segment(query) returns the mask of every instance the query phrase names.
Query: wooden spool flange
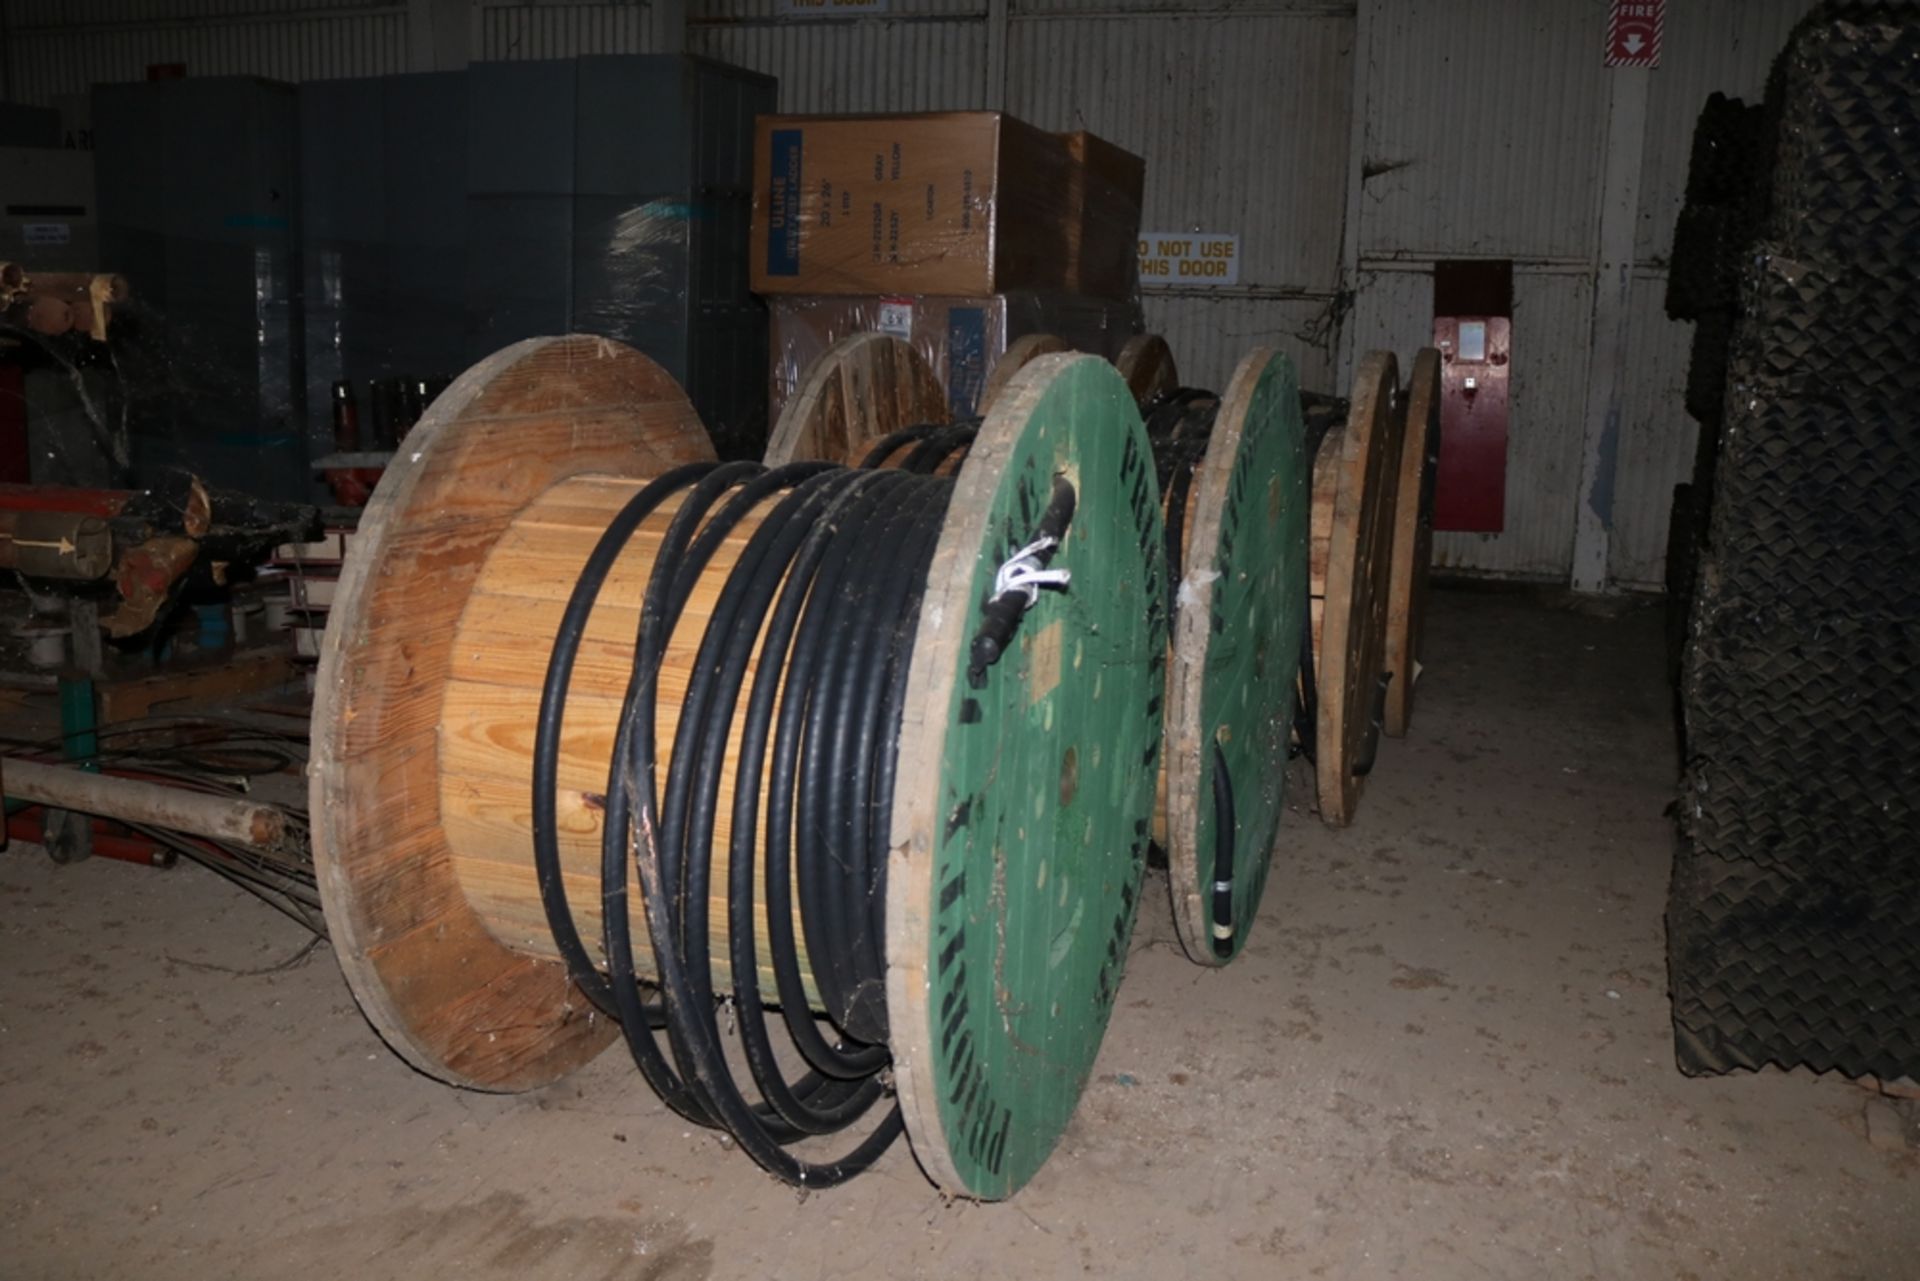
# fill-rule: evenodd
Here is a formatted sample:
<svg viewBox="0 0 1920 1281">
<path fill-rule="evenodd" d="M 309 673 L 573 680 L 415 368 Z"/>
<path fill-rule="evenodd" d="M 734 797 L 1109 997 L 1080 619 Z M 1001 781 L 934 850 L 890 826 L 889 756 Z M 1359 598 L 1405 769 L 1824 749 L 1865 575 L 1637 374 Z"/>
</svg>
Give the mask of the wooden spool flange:
<svg viewBox="0 0 1920 1281">
<path fill-rule="evenodd" d="M 1113 362 L 1140 406 L 1144 406 L 1160 397 L 1174 392 L 1180 385 L 1176 364 L 1169 345 L 1164 338 L 1156 334 L 1142 334 L 1129 339 Z"/>
<path fill-rule="evenodd" d="M 1311 481 L 1297 379 L 1290 359 L 1264 347 L 1242 359 L 1220 403 L 1205 455 L 1193 479 L 1186 519 L 1183 570 L 1172 635 L 1166 750 L 1167 849 L 1176 920 L 1188 956 L 1201 964 L 1223 964 L 1242 948 L 1259 904 L 1284 803 L 1286 766 L 1296 703 L 1296 681 L 1308 605 L 1308 533 Z M 1213 783 L 1216 741 L 1228 768 L 1234 798 L 1233 925 L 1230 951 L 1223 957 L 1215 951 L 1213 895 L 1216 829 Z"/>
<path fill-rule="evenodd" d="M 475 365 L 441 394 L 406 439 L 365 510 L 342 573 L 322 648 L 313 707 L 310 800 L 314 860 L 333 945 L 357 1001 L 383 1039 L 414 1067 L 446 1081 L 483 1090 L 519 1090 L 550 1083 L 604 1048 L 615 1032 L 575 991 L 559 962 L 505 947 L 486 927 L 460 890 L 441 816 L 442 707 L 457 627 L 482 563 L 517 512 L 554 483 L 581 474 L 640 477 L 714 457 L 711 444 L 680 388 L 652 362 L 614 341 L 574 337 L 524 340 Z"/>
<path fill-rule="evenodd" d="M 1385 671 L 1386 629 L 1393 547 L 1395 494 L 1401 460 L 1403 414 L 1400 410 L 1396 363 L 1390 352 L 1369 352 L 1357 366 L 1347 423 L 1327 433 L 1315 460 L 1312 540 L 1315 590 L 1314 654 L 1317 680 L 1316 779 L 1322 820 L 1340 828 L 1352 822 L 1377 743 L 1380 678 Z"/>
<path fill-rule="evenodd" d="M 1051 334 L 1030 334 L 1015 340 L 996 360 L 988 375 L 977 404 L 977 412 L 984 418 L 1017 374 L 1031 362 L 1043 355 L 1066 353 L 1073 350 L 1064 340 Z"/>
<path fill-rule="evenodd" d="M 888 1017 L 896 1083 L 919 1160 L 949 1192 L 1004 1197 L 1031 1177 L 1063 1132 L 1098 1049 L 1124 962 L 1144 859 L 1165 652 L 1164 566 L 1143 430 L 1118 377 L 1092 357 L 1054 357 L 1021 374 L 982 430 L 976 458 L 949 498 L 909 662 L 886 887 Z M 468 372 L 439 400 L 378 492 L 344 570 L 316 696 L 312 791 L 316 860 L 341 963 L 370 1020 L 408 1060 L 436 1077 L 486 1089 L 519 1089 L 551 1081 L 606 1045 L 613 1032 L 570 985 L 541 926 L 529 831 L 531 723 L 551 633 L 598 530 L 646 478 L 713 454 L 682 393 L 649 360 L 615 344 L 576 338 L 523 342 Z M 599 842 L 591 789 L 604 786 L 619 675 L 632 667 L 633 614 L 658 541 L 643 522 L 588 621 L 561 731 L 558 793 L 563 881 L 582 937 L 598 937 L 597 884 L 581 875 Z M 1047 591 L 1023 619 L 1013 646 L 977 685 L 967 679 L 971 635 L 998 566 L 1029 534 L 1057 473 L 1073 479 L 1079 502 L 1054 566 L 1074 574 L 1066 592 Z M 705 573 L 666 646 L 656 731 L 666 752 L 677 713 L 676 676 L 711 613 Z M 759 514 L 750 513 L 711 564 L 730 569 Z M 629 901 L 644 968 L 644 914 Z"/>
<path fill-rule="evenodd" d="M 1055 353 L 1035 360 L 1014 378 L 988 415 L 957 480 L 949 517 L 932 562 L 906 697 L 888 875 L 888 999 L 896 1082 L 916 1153 L 936 1183 L 983 1198 L 1007 1196 L 1029 1179 L 1063 1132 L 1092 1067 L 1124 966 L 1145 858 L 1160 738 L 1166 638 L 1164 553 L 1147 443 L 1135 405 L 1114 370 L 1094 356 Z M 1072 570 L 1069 590 L 1043 594 L 1021 625 L 1018 642 L 978 690 L 965 677 L 970 618 L 991 591 L 996 567 L 1027 535 L 1057 473 L 1075 480 L 1079 505 L 1054 565 Z"/>
<path fill-rule="evenodd" d="M 810 367 L 778 419 L 763 460 L 769 467 L 807 460 L 846 460 L 861 451 L 861 447 L 904 426 L 949 421 L 947 399 L 931 366 L 906 342 L 887 334 L 861 333 L 837 341 Z"/>
<path fill-rule="evenodd" d="M 1434 484 L 1438 465 L 1440 354 L 1435 348 L 1422 348 L 1415 356 L 1404 395 L 1405 423 L 1398 480 L 1385 664 L 1391 678 L 1386 697 L 1384 732 L 1395 737 L 1405 737 L 1411 724 L 1416 683 L 1420 674 L 1420 654 L 1432 553 Z"/>
</svg>

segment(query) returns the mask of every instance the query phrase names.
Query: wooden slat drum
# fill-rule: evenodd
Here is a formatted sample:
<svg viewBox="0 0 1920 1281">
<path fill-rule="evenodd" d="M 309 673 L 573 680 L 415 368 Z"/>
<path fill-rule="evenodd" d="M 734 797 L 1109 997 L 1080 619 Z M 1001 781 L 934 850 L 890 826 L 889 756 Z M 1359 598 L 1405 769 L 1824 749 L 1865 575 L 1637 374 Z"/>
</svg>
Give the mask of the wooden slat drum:
<svg viewBox="0 0 1920 1281">
<path fill-rule="evenodd" d="M 1441 354 L 1434 348 L 1422 348 L 1415 356 L 1404 393 L 1405 423 L 1396 499 L 1392 580 L 1389 593 L 1386 669 L 1390 675 L 1383 728 L 1389 736 L 1405 737 L 1411 724 L 1416 686 L 1421 672 L 1420 655 L 1432 555 L 1434 486 L 1438 463 Z"/>
<path fill-rule="evenodd" d="M 1315 459 L 1312 534 L 1317 711 L 1315 771 L 1321 816 L 1331 826 L 1344 827 L 1354 818 L 1377 747 L 1383 710 L 1381 679 L 1385 674 L 1386 628 L 1393 547 L 1395 496 L 1401 460 L 1402 413 L 1395 360 L 1389 352 L 1368 352 L 1357 365 L 1347 423 L 1328 432 Z"/>
<path fill-rule="evenodd" d="M 926 479 L 943 505 L 905 675 L 884 883 L 886 1031 L 900 1106 L 921 1165 L 953 1194 L 1002 1198 L 1026 1183 L 1059 1140 L 1087 1080 L 1117 992 L 1138 899 L 1162 730 L 1166 566 L 1148 448 L 1130 397 L 1114 370 L 1091 356 L 1053 355 L 1022 368 L 985 422 L 959 480 Z M 545 927 L 531 847 L 532 727 L 560 613 L 600 532 L 645 481 L 712 452 L 681 391 L 648 360 L 614 343 L 575 337 L 525 342 L 477 366 L 439 398 L 378 490 L 342 573 L 316 697 L 312 791 L 316 860 L 337 950 L 358 999 L 384 1037 L 421 1070 L 462 1085 L 513 1090 L 547 1083 L 605 1046 L 613 1033 L 571 983 Z M 668 500 L 625 545 L 587 623 L 558 738 L 561 876 L 579 933 L 597 936 L 599 811 L 623 683 L 632 669 L 637 606 L 676 500 Z M 1074 513 L 1051 563 L 1071 576 L 1063 590 L 1039 591 L 999 660 L 982 665 L 971 642 L 996 579 L 1063 481 L 1074 489 Z M 698 640 L 720 588 L 766 510 L 751 510 L 702 570 L 663 655 L 654 730 L 664 762 Z M 722 885 L 735 737 L 728 737 L 711 881 Z M 709 965 L 724 973 L 724 913 L 709 910 Z M 647 921 L 632 894 L 628 922 L 642 944 Z M 659 855 L 645 838 L 634 854 L 656 869 Z"/>
<path fill-rule="evenodd" d="M 1165 762 L 1165 838 L 1177 927 L 1188 957 L 1201 964 L 1222 965 L 1242 951 L 1259 906 L 1282 814 L 1308 597 L 1307 564 L 1311 476 L 1297 379 L 1290 359 L 1264 347 L 1242 359 L 1223 396 L 1188 496 L 1180 592 L 1174 606 Z M 1220 820 L 1231 812 L 1230 909 L 1224 922 L 1216 908 Z M 1231 791 L 1231 811 L 1222 808 L 1222 785 Z"/>
<path fill-rule="evenodd" d="M 770 436 L 764 460 L 771 467 L 802 460 L 846 460 L 863 446 L 904 424 L 946 423 L 949 413 L 946 396 L 933 370 L 907 342 L 887 334 L 861 333 L 839 340 L 808 369 L 795 393 L 789 398 Z"/>
</svg>

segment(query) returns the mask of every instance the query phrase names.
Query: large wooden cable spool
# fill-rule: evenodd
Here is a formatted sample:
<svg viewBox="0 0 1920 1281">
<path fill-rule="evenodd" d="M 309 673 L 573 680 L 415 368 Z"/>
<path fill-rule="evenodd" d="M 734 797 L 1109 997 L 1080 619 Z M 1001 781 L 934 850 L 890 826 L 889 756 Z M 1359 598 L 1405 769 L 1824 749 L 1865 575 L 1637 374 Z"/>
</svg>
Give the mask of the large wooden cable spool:
<svg viewBox="0 0 1920 1281">
<path fill-rule="evenodd" d="M 1066 353 L 1072 349 L 1064 340 L 1051 334 L 1038 333 L 1026 335 L 1014 340 L 996 360 L 989 372 L 976 407 L 981 416 L 987 415 L 1017 374 L 1031 362 L 1045 355 Z"/>
<path fill-rule="evenodd" d="M 1159 334 L 1140 334 L 1128 340 L 1114 360 L 1115 366 L 1125 380 L 1137 403 L 1143 406 L 1172 393 L 1181 386 L 1174 357 L 1167 341 Z"/>
<path fill-rule="evenodd" d="M 488 926 L 462 892 L 442 812 L 444 706 L 458 626 L 488 555 L 516 516 L 544 491 L 575 476 L 633 477 L 714 458 L 712 447 L 685 395 L 658 367 L 617 343 L 590 339 L 524 341 L 478 363 L 447 388 L 411 432 L 366 508 L 337 589 L 320 661 L 313 708 L 310 802 L 314 859 L 334 949 L 361 1008 L 388 1045 L 419 1070 L 461 1086 L 518 1091 L 550 1083 L 599 1052 L 616 1034 L 574 991 L 563 966 L 536 951 L 511 948 Z"/>
<path fill-rule="evenodd" d="M 1244 358 L 1217 407 L 1205 452 L 1180 490 L 1184 589 L 1175 605 L 1167 689 L 1167 745 L 1156 780 L 1153 838 L 1167 850 L 1176 920 L 1184 947 L 1196 962 L 1219 966 L 1240 953 L 1257 910 L 1281 813 L 1307 601 L 1307 530 L 1310 476 L 1296 375 L 1288 359 L 1262 348 Z M 1228 920 L 1216 920 L 1216 763 L 1225 760 L 1234 816 Z M 895 403 L 861 409 L 861 427 L 876 440 L 916 434 Z M 909 439 L 876 457 L 866 440 L 855 444 L 850 461 L 869 456 L 875 466 L 899 467 L 912 457 L 916 445 Z M 1165 342 L 1157 338 L 1135 351 L 1168 377 L 1174 368 Z M 1010 348 L 1004 363 L 1023 369 L 1057 339 Z M 841 381 L 830 369 L 849 355 L 828 353 L 807 380 Z M 1169 494 L 1160 494 L 1163 524 L 1173 524 Z M 939 466 L 944 474 L 965 454 L 962 445 Z M 821 438 L 858 439 L 835 425 Z M 1153 399 L 1163 395 L 1157 376 L 1147 384 Z"/>
<path fill-rule="evenodd" d="M 1065 1128 L 1105 1028 L 1132 924 L 1152 794 L 1141 769 L 1159 752 L 1158 694 L 1165 633 L 1157 512 L 1137 499 L 1146 448 L 1124 387 L 1098 360 L 1070 356 L 1035 365 L 981 429 L 976 462 L 949 488 L 907 668 L 885 876 L 885 1002 L 894 1081 L 917 1156 L 940 1185 L 963 1196 L 1004 1197 L 1030 1178 Z M 609 518 L 654 476 L 713 455 L 682 393 L 648 360 L 616 344 L 575 337 L 525 342 L 478 365 L 441 397 L 376 495 L 343 576 L 316 697 L 312 791 L 317 865 L 343 968 L 375 1027 L 416 1067 L 461 1085 L 514 1090 L 551 1081 L 606 1045 L 614 1031 L 569 981 L 543 917 L 532 859 L 531 743 L 544 661 L 571 587 Z M 621 684 L 632 669 L 636 610 L 673 503 L 641 521 L 588 616 L 561 723 L 556 804 L 561 876 L 581 937 L 598 939 L 600 815 Z M 1074 575 L 1066 591 L 1042 591 L 1020 622 L 1013 648 L 974 679 L 967 646 L 981 602 L 1061 475 L 1078 493 L 1074 515 L 1053 563 Z M 756 505 L 717 547 L 665 645 L 654 735 L 670 753 L 677 702 L 715 597 L 766 510 Z M 729 773 L 717 807 L 712 885 L 724 885 Z M 726 964 L 726 913 L 708 911 L 716 985 Z M 644 941 L 648 918 L 637 894 L 628 898 L 628 928 Z"/>
<path fill-rule="evenodd" d="M 1357 365 L 1347 423 L 1328 432 L 1315 459 L 1312 513 L 1313 621 L 1316 686 L 1315 769 L 1321 816 L 1332 827 L 1351 823 L 1377 752 L 1384 707 L 1387 621 L 1393 556 L 1395 496 L 1401 462 L 1404 419 L 1394 356 L 1378 351 L 1367 353 Z"/>
<path fill-rule="evenodd" d="M 899 423 L 945 423 L 949 414 L 946 396 L 932 368 L 907 342 L 887 334 L 861 333 L 839 340 L 811 366 L 783 409 L 769 440 L 764 460 L 771 467 L 802 460 L 846 460 L 869 442 L 887 434 Z"/>
<path fill-rule="evenodd" d="M 1242 951 L 1258 908 L 1282 814 L 1308 600 L 1308 530 L 1311 478 L 1296 375 L 1289 359 L 1264 347 L 1243 358 L 1219 403 L 1207 445 L 1187 491 L 1181 585 L 1175 605 L 1169 672 L 1164 828 L 1176 922 L 1187 954 L 1198 963 L 1222 965 Z M 1230 874 L 1216 895 L 1221 854 L 1219 824 L 1226 813 L 1232 816 Z"/>
<path fill-rule="evenodd" d="M 1385 665 L 1389 675 L 1383 729 L 1389 736 L 1405 737 L 1411 724 L 1416 686 L 1421 671 L 1420 656 L 1426 609 L 1433 540 L 1433 499 L 1439 448 L 1439 394 L 1441 362 L 1438 350 L 1424 347 L 1415 355 L 1404 394 L 1405 424 L 1397 486 L 1393 559 Z"/>
</svg>

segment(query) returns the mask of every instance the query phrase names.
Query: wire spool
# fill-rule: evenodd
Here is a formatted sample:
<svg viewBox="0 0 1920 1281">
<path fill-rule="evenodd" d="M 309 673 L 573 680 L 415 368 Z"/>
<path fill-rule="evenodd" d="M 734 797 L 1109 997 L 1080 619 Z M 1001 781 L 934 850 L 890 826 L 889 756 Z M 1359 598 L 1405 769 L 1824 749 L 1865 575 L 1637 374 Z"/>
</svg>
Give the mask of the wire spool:
<svg viewBox="0 0 1920 1281">
<path fill-rule="evenodd" d="M 1145 850 L 1165 639 L 1158 515 L 1143 499 L 1146 445 L 1118 377 L 1092 358 L 1054 358 L 1015 381 L 959 481 L 805 467 L 770 473 L 746 463 L 719 468 L 683 393 L 648 360 L 616 344 L 580 337 L 523 342 L 476 366 L 437 399 L 377 492 L 343 572 L 316 693 L 312 782 L 315 859 L 341 962 L 364 1009 L 389 1043 L 427 1073 L 479 1089 L 523 1089 L 556 1079 L 624 1031 L 648 1075 L 683 1114 L 726 1127 L 754 1157 L 789 1181 L 826 1185 L 861 1169 L 904 1125 L 928 1174 L 957 1195 L 1005 1197 L 1032 1176 L 1066 1127 L 1103 1033 L 1127 949 Z M 828 1013 L 821 1050 L 841 1060 L 773 1088 L 753 1069 L 764 1103 L 752 1106 L 725 1060 L 714 997 L 731 990 L 750 1062 L 762 991 L 774 995 L 801 1052 L 806 1008 Z M 1006 617 L 1005 572 L 1034 530 L 1056 520 L 1063 489 L 1070 507 L 1050 567 L 1072 573 L 1066 591 L 1035 590 L 997 661 L 981 660 L 984 616 Z M 845 1157 L 803 1162 L 789 1148 L 884 1101 L 887 1068 L 900 1105 Z M 781 775 L 778 737 L 788 710 L 822 717 L 828 743 Z M 630 1010 L 619 995 L 622 953 L 662 999 Z M 808 858 L 807 835 L 827 813 L 855 838 Z M 869 767 L 890 771 L 891 797 L 842 782 Z M 873 750 L 835 756 L 836 723 Z M 778 813 L 783 795 L 804 807 L 816 793 L 838 809 Z M 624 805 L 649 837 L 625 850 Z M 880 709 L 868 720 L 832 720 L 841 704 Z M 578 638 L 570 672 L 557 658 L 556 636 Z M 592 1000 L 601 985 L 616 989 L 612 1020 Z M 773 861 L 781 839 L 793 852 L 784 877 Z M 824 658 L 800 658 L 810 633 Z"/>
<path fill-rule="evenodd" d="M 1375 350 L 1358 361 L 1347 423 L 1326 432 L 1314 462 L 1311 543 L 1312 603 L 1316 684 L 1315 773 L 1322 820 L 1342 828 L 1352 821 L 1376 757 L 1391 678 L 1386 666 L 1387 623 L 1394 544 L 1394 518 L 1405 418 L 1393 355 Z"/>
<path fill-rule="evenodd" d="M 1224 965 L 1242 950 L 1259 905 L 1281 816 L 1307 626 L 1308 528 L 1311 477 L 1297 378 L 1290 359 L 1264 347 L 1243 358 L 1218 403 L 1202 451 L 1181 483 L 1167 486 L 1163 522 L 1185 534 L 1168 552 L 1180 562 L 1170 665 L 1162 829 L 1179 933 L 1188 956 L 1201 964 Z"/>
<path fill-rule="evenodd" d="M 807 460 L 847 460 L 864 444 L 889 432 L 899 423 L 945 423 L 949 415 L 946 397 L 932 368 L 907 342 L 887 334 L 861 333 L 839 340 L 811 366 L 783 409 L 771 435 L 763 461 L 771 467 Z"/>
<path fill-rule="evenodd" d="M 1073 349 L 1062 339 L 1054 335 L 1041 333 L 1026 335 L 1013 341 L 996 360 L 988 375 L 976 407 L 981 416 L 986 415 L 1014 378 L 1028 364 L 1042 356 L 1069 352 Z"/>
<path fill-rule="evenodd" d="M 1405 422 L 1397 482 L 1385 660 L 1388 678 L 1383 720 L 1384 733 L 1403 738 L 1410 729 L 1416 685 L 1421 672 L 1420 655 L 1432 554 L 1433 502 L 1440 446 L 1439 403 L 1441 360 L 1437 350 L 1429 347 L 1417 351 L 1402 398 Z"/>
<path fill-rule="evenodd" d="M 1145 405 L 1172 394 L 1180 385 L 1176 364 L 1169 345 L 1164 338 L 1156 334 L 1142 334 L 1129 339 L 1123 346 L 1114 362 L 1138 404 Z"/>
<path fill-rule="evenodd" d="M 1263 348 L 1243 359 L 1224 398 L 1202 392 L 1148 406 L 1166 419 L 1163 430 L 1149 433 L 1163 484 L 1157 487 L 1170 557 L 1178 557 L 1179 572 L 1169 575 L 1168 610 L 1174 621 L 1168 680 L 1167 748 L 1156 786 L 1154 837 L 1167 849 L 1176 918 L 1185 950 L 1200 964 L 1223 965 L 1241 950 L 1259 903 L 1280 817 L 1306 623 L 1309 474 L 1297 381 L 1290 360 Z M 860 420 L 877 437 L 852 451 L 858 465 L 947 474 L 966 456 L 973 428 L 967 423 L 914 424 L 881 407 Z M 1002 363 L 1022 367 L 1055 341 L 1036 336 L 1010 348 Z M 1172 374 L 1172 359 L 1163 340 L 1145 347 L 1157 369 Z M 830 370 L 817 369 L 808 376 L 833 380 Z M 825 438 L 850 436 L 836 425 Z"/>
</svg>

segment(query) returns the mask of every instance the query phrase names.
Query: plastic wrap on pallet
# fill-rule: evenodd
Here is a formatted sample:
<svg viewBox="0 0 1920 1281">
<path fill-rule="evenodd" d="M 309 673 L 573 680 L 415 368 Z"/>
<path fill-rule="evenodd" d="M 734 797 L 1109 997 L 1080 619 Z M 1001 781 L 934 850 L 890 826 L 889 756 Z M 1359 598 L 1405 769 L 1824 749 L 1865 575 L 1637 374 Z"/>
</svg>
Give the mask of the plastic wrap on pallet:
<svg viewBox="0 0 1920 1281">
<path fill-rule="evenodd" d="M 115 315 L 115 364 L 125 394 L 133 483 L 146 484 L 177 468 L 187 468 L 213 485 L 273 498 L 300 499 L 310 494 L 305 434 L 304 363 L 297 244 L 298 124 L 294 87 L 245 77 L 214 77 L 144 83 L 96 85 L 93 94 L 102 260 L 136 283 L 127 316 Z"/>
<path fill-rule="evenodd" d="M 1049 134 L 999 112 L 951 112 L 896 116 L 766 116 L 757 121 L 752 251 L 753 286 L 761 294 L 888 294 L 980 296 L 1017 290 L 1047 290 L 1125 299 L 1137 293 L 1137 246 L 1144 167 L 1138 157 L 1083 131 L 1067 135 Z"/>
<path fill-rule="evenodd" d="M 955 418 L 973 415 L 992 365 L 1014 340 L 1033 333 L 1053 333 L 1074 348 L 1112 359 L 1128 338 L 1143 331 L 1138 302 L 1039 292 L 1017 292 L 982 297 L 908 296 L 778 296 L 771 298 L 772 330 L 769 400 L 774 418 L 812 364 L 836 342 L 854 333 L 885 332 L 908 341 L 930 365 L 948 393 L 949 410 Z"/>
<path fill-rule="evenodd" d="M 374 409 L 369 385 L 376 379 L 435 382 L 453 377 L 473 360 L 467 320 L 468 283 L 465 278 L 467 91 L 465 75 L 455 72 L 313 82 L 301 86 L 301 242 L 305 260 L 306 408 L 312 454 L 333 453 L 332 388 L 337 381 L 353 385 L 364 449 L 373 447 Z"/>
</svg>

